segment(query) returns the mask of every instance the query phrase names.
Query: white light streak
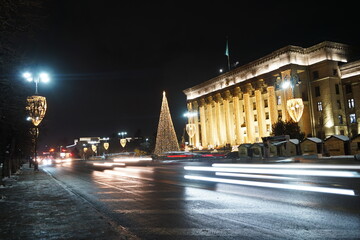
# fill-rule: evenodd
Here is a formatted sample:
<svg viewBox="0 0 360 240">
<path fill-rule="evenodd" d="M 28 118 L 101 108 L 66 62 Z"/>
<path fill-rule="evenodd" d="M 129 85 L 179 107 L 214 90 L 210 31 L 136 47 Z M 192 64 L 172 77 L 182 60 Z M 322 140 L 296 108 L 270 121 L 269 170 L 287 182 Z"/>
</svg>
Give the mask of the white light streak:
<svg viewBox="0 0 360 240">
<path fill-rule="evenodd" d="M 106 162 L 104 163 L 93 163 L 94 166 L 112 166 L 115 164 Z"/>
<path fill-rule="evenodd" d="M 264 175 L 246 174 L 231 173 L 223 172 L 216 172 L 215 175 L 220 176 L 229 176 L 234 177 L 251 178 L 268 179 L 288 180 L 293 180 L 296 179 L 291 177 L 273 176 Z"/>
<path fill-rule="evenodd" d="M 281 168 L 294 169 L 292 168 L 301 169 L 359 169 L 360 171 L 360 165 L 336 165 L 328 164 L 324 165 L 318 164 L 229 164 L 215 163 L 211 165 L 214 167 L 230 167 L 235 168 L 233 167 L 250 168 Z"/>
<path fill-rule="evenodd" d="M 306 191 L 326 193 L 346 195 L 355 196 L 354 190 L 348 189 L 332 188 L 324 187 L 308 186 L 296 185 L 276 183 L 261 182 L 251 181 L 238 180 L 228 179 L 217 178 L 197 176 L 187 175 L 184 176 L 185 179 L 205 181 L 223 183 L 228 183 L 233 184 L 250 186 L 263 187 L 283 189 Z"/>
<path fill-rule="evenodd" d="M 145 157 L 143 158 L 117 158 L 112 161 L 117 162 L 133 162 L 148 161 L 152 161 L 152 158 L 148 157 L 149 158 Z"/>
<path fill-rule="evenodd" d="M 266 174 L 289 175 L 315 176 L 330 177 L 352 177 L 350 178 L 356 177 L 356 178 L 360 177 L 360 176 L 357 172 L 343 171 L 316 170 L 302 170 L 280 169 L 265 169 L 257 168 L 259 169 L 238 168 L 204 167 L 189 166 L 185 166 L 184 168 L 185 170 L 200 171 L 223 172 L 232 172 L 245 173 Z"/>
</svg>

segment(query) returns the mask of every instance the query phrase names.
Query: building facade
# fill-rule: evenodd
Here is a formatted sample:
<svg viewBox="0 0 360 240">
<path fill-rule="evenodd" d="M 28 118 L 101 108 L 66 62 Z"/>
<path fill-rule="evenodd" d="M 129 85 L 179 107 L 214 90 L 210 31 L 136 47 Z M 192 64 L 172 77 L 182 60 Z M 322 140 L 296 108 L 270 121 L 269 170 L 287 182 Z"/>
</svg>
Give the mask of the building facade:
<svg viewBox="0 0 360 240">
<path fill-rule="evenodd" d="M 287 122 L 293 118 L 294 107 L 289 105 L 291 99 L 301 99 L 301 106 L 302 114 L 299 123 L 300 129 L 308 136 L 315 136 L 322 139 L 331 135 L 345 135 L 351 137 L 360 133 L 360 61 L 347 63 L 349 49 L 348 45 L 332 42 L 323 42 L 308 48 L 293 46 L 287 46 L 259 59 L 239 67 L 205 82 L 185 90 L 188 111 L 196 114 L 189 114 L 188 123 L 195 127 L 196 131 L 190 139 L 190 146 L 206 148 L 216 148 L 228 145 L 238 145 L 242 143 L 248 143 L 261 142 L 261 138 L 271 135 L 272 125 L 280 119 Z"/>
</svg>

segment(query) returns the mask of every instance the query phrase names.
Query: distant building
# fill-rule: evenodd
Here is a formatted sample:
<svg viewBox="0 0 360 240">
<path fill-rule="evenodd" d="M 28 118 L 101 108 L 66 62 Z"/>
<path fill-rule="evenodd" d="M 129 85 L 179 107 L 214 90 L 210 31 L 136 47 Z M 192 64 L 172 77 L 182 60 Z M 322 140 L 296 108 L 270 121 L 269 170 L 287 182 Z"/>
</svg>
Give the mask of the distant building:
<svg viewBox="0 0 360 240">
<path fill-rule="evenodd" d="M 289 99 L 297 98 L 303 100 L 303 113 L 299 123 L 301 129 L 306 135 L 323 139 L 332 135 L 338 135 L 355 136 L 360 133 L 360 61 L 347 63 L 349 56 L 349 47 L 345 44 L 330 42 L 323 42 L 308 48 L 304 48 L 296 46 L 288 46 L 275 51 L 268 55 L 195 86 L 184 90 L 187 97 L 187 110 L 198 114 L 189 114 L 188 122 L 196 125 L 196 133 L 190 139 L 190 144 L 196 147 L 211 148 L 225 147 L 228 143 L 233 146 L 245 143 L 260 142 L 262 137 L 270 136 L 272 126 L 279 118 L 283 120 L 290 120 L 291 116 L 287 108 L 287 103 Z"/>
</svg>

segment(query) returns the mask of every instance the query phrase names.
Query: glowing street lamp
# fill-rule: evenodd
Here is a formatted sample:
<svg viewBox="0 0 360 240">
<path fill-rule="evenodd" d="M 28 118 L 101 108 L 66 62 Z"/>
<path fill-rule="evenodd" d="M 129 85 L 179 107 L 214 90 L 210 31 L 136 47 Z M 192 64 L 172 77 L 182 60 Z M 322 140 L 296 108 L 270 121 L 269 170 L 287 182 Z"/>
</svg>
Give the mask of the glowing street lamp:
<svg viewBox="0 0 360 240">
<path fill-rule="evenodd" d="M 119 131 L 118 136 L 121 136 L 123 139 L 125 135 L 126 137 L 127 133 L 128 132 L 120 132 Z"/>
<path fill-rule="evenodd" d="M 290 116 L 295 122 L 299 122 L 302 116 L 304 108 L 304 106 L 302 98 L 293 98 L 288 100 L 287 99 L 286 106 L 287 110 Z M 296 74 L 295 76 L 291 76 L 290 80 L 286 80 L 281 84 L 281 88 L 285 91 L 290 87 L 293 92 L 294 85 L 296 85 L 298 86 L 301 82 Z"/>
<path fill-rule="evenodd" d="M 126 143 L 126 138 L 123 137 L 127 135 L 127 132 L 119 132 L 118 135 L 121 136 L 120 143 L 123 148 L 125 147 Z"/>
<path fill-rule="evenodd" d="M 29 82 L 34 82 L 35 84 L 35 93 L 37 96 L 38 92 L 38 85 L 40 82 L 47 83 L 50 81 L 50 78 L 49 74 L 44 72 L 40 72 L 40 73 L 35 75 L 30 72 L 24 72 L 22 76 Z"/>
<path fill-rule="evenodd" d="M 38 83 L 42 82 L 46 83 L 50 81 L 50 78 L 48 74 L 44 72 L 35 75 L 30 72 L 25 72 L 22 76 L 29 82 L 35 82 L 35 95 L 27 97 L 27 104 L 26 109 L 30 116 L 26 119 L 29 121 L 31 120 L 34 127 L 31 131 L 33 135 L 34 141 L 34 170 L 38 170 L 37 155 L 37 141 L 39 133 L 38 127 L 41 122 L 46 114 L 47 106 L 46 98 L 38 95 Z"/>
</svg>

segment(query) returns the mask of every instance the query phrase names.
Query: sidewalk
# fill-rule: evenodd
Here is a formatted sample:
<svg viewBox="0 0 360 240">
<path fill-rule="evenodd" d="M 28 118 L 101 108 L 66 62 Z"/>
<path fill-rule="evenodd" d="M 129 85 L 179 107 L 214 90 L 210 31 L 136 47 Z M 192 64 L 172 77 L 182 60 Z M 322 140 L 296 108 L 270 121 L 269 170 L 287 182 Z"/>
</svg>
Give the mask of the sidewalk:
<svg viewBox="0 0 360 240">
<path fill-rule="evenodd" d="M 127 239 L 127 237 L 122 235 L 119 231 L 96 210 L 88 203 L 65 189 L 61 186 L 49 175 L 41 170 L 36 172 L 26 164 L 24 164 L 19 175 L 17 175 L 5 181 L 5 187 L 0 187 L 0 239 L 86 239 Z"/>
</svg>

